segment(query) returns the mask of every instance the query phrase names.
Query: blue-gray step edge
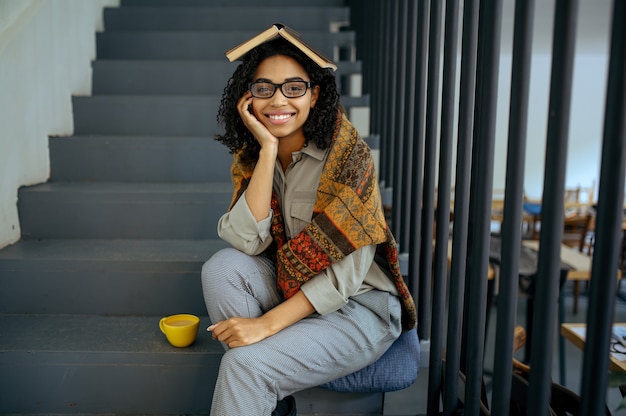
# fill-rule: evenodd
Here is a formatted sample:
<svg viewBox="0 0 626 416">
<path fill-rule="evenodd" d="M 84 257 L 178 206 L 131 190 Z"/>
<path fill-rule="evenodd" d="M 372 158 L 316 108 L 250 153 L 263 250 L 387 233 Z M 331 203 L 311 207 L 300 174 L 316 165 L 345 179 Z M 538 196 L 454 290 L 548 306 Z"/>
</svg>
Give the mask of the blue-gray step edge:
<svg viewBox="0 0 626 416">
<path fill-rule="evenodd" d="M 135 60 L 131 59 L 109 60 L 98 59 L 92 62 L 93 75 L 92 88 L 93 95 L 106 94 L 140 95 L 144 94 L 201 95 L 221 95 L 229 79 L 240 62 L 230 63 L 224 58 L 217 60 Z M 351 95 L 349 77 L 353 74 L 359 74 L 362 70 L 362 61 L 342 61 L 337 63 L 338 67 L 336 74 L 339 87 L 342 95 Z"/>
<path fill-rule="evenodd" d="M 248 7 L 185 7 L 181 6 L 173 7 L 140 7 L 126 6 L 118 8 L 105 7 L 103 12 L 104 26 L 107 31 L 177 30 L 244 31 L 260 32 L 268 28 L 273 24 L 278 22 L 289 26 L 300 32 L 305 31 L 330 31 L 334 25 L 348 26 L 350 19 L 350 9 L 346 7 L 299 7 L 257 5 Z M 242 41 L 251 37 L 247 36 Z"/>
<path fill-rule="evenodd" d="M 230 181 L 230 168 L 232 161 L 232 156 L 226 146 L 209 137 L 157 136 L 71 136 L 67 137 L 50 137 L 49 143 L 51 170 L 50 181 L 169 182 L 189 182 Z"/>
<path fill-rule="evenodd" d="M 227 211 L 232 195 L 232 184 L 228 182 L 202 183 L 134 183 L 112 182 L 51 182 L 19 189 L 18 196 L 18 210 L 21 222 L 22 238 L 27 239 L 217 239 L 217 223 L 221 215 Z"/>
<path fill-rule="evenodd" d="M 72 97 L 74 115 L 75 135 L 175 136 L 214 136 L 219 133 L 223 133 L 223 129 L 217 125 L 216 116 L 222 95 L 203 95 L 197 96 L 175 95 L 99 95 L 95 96 L 76 96 Z M 345 108 L 369 106 L 369 94 L 357 97 L 343 96 L 341 101 Z"/>
<path fill-rule="evenodd" d="M 219 250 L 230 246 L 221 239 L 211 240 L 49 240 L 35 241 L 23 240 L 0 251 L 0 313 L 150 315 L 187 312 L 197 314 L 206 314 L 206 307 L 203 299 L 200 276 L 203 263 Z"/>
<path fill-rule="evenodd" d="M 2 371 L 0 375 L 0 414 L 208 414 L 213 390 L 223 349 L 219 343 L 212 340 L 205 330 L 209 323 L 207 317 L 202 317 L 197 340 L 188 348 L 178 348 L 170 346 L 158 327 L 160 316 L 125 317 L 85 315 L 0 315 L 0 356 Z"/>
<path fill-rule="evenodd" d="M 240 43 L 249 39 L 258 33 L 257 31 L 235 31 L 231 30 L 225 31 L 118 31 L 108 31 L 96 33 L 96 55 L 98 59 L 220 59 L 225 60 L 227 51 Z M 356 40 L 354 31 L 332 33 L 326 32 L 301 32 L 302 38 L 314 48 L 332 60 L 341 60 L 345 56 L 351 56 Z M 262 25 L 264 29 L 270 25 Z"/>
<path fill-rule="evenodd" d="M 220 7 L 229 6 L 242 7 L 259 6 L 259 0 L 238 0 L 236 3 L 231 0 L 120 0 L 121 7 L 132 6 L 153 7 L 162 6 L 169 7 L 173 6 L 190 7 Z M 345 6 L 345 0 L 292 0 L 288 2 L 288 7 L 310 7 L 314 6 L 321 7 L 336 7 Z M 270 7 L 278 6 L 285 7 L 286 3 L 285 0 L 263 0 L 263 5 Z"/>
<path fill-rule="evenodd" d="M 217 124 L 216 117 L 221 97 L 217 96 L 187 96 L 181 95 L 171 96 L 153 95 L 149 96 L 127 95 L 111 95 L 107 96 L 76 96 L 72 97 L 74 116 L 74 135 L 126 135 L 145 136 L 149 135 L 174 136 L 208 136 L 212 137 L 223 131 Z"/>
<path fill-rule="evenodd" d="M 72 415 L 81 414 L 208 415 L 223 348 L 205 330 L 209 323 L 207 316 L 202 316 L 196 341 L 189 348 L 170 347 L 157 325 L 163 315 L 143 316 L 54 315 L 0 315 L 0 384 L 0 414 L 36 415 L 47 414 Z M 381 393 L 365 394 L 352 394 L 332 392 L 318 388 L 295 393 L 299 415 L 382 415 L 383 397 Z"/>
</svg>

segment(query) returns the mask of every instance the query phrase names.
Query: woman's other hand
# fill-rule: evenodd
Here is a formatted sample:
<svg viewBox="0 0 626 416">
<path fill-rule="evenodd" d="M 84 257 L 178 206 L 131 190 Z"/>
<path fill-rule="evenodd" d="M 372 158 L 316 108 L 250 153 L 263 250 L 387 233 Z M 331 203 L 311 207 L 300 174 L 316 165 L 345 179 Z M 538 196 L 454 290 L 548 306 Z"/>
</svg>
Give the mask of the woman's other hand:
<svg viewBox="0 0 626 416">
<path fill-rule="evenodd" d="M 212 332 L 213 338 L 222 342 L 232 348 L 248 345 L 261 341 L 302 319 L 312 314 L 315 310 L 313 306 L 306 297 L 302 291 L 298 291 L 296 294 L 278 305 L 263 315 L 257 318 L 252 318 L 234 317 L 217 323 L 208 327 L 207 330 Z"/>
<path fill-rule="evenodd" d="M 253 318 L 233 317 L 215 324 L 208 327 L 207 330 L 212 332 L 212 338 L 218 340 L 226 344 L 231 348 L 239 347 L 249 345 L 260 341 L 266 338 L 270 335 L 270 331 L 263 323 L 263 318 Z"/>
</svg>

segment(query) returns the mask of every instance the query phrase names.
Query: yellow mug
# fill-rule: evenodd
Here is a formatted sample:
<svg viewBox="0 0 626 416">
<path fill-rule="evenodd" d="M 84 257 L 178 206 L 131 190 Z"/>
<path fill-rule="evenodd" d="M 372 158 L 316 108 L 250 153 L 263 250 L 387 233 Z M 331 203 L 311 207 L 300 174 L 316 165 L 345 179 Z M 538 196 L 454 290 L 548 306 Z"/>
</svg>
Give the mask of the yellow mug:
<svg viewBox="0 0 626 416">
<path fill-rule="evenodd" d="M 176 347 L 186 347 L 190 345 L 194 342 L 198 332 L 199 324 L 200 320 L 197 316 L 189 314 L 178 314 L 162 318 L 159 323 L 159 327 L 170 343 L 172 345 Z"/>
</svg>

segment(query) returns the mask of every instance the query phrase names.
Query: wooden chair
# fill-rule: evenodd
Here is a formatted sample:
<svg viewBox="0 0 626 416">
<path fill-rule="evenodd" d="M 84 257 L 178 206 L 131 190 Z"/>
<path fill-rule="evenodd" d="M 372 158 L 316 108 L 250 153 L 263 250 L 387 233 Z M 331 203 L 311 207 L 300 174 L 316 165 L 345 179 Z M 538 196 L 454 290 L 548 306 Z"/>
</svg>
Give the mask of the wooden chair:
<svg viewBox="0 0 626 416">
<path fill-rule="evenodd" d="M 564 194 L 564 205 L 565 217 L 571 217 L 584 216 L 588 213 L 593 211 L 593 207 L 595 203 L 595 180 L 590 187 L 582 187 L 578 186 L 573 188 L 566 188 Z M 524 198 L 524 216 L 523 220 L 525 225 L 528 225 L 529 232 L 527 238 L 535 240 L 539 238 L 539 231 L 541 220 L 541 201 L 531 200 Z"/>
<path fill-rule="evenodd" d="M 584 213 L 566 216 L 564 220 L 563 244 L 576 249 L 583 253 L 591 254 L 593 237 L 587 237 L 592 228 L 591 227 L 594 217 L 592 211 L 588 211 Z M 573 313 L 576 314 L 578 310 L 578 302 L 580 291 L 580 281 L 574 281 L 574 294 Z M 591 243 L 588 239 L 591 238 Z"/>
</svg>

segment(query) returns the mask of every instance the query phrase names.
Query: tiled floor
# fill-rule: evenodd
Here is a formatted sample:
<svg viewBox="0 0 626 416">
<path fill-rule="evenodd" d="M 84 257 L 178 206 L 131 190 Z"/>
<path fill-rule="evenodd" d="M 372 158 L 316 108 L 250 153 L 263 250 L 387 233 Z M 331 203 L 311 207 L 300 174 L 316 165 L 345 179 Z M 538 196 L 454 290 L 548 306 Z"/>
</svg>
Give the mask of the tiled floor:
<svg viewBox="0 0 626 416">
<path fill-rule="evenodd" d="M 428 383 L 428 368 L 423 368 L 416 383 L 411 387 L 405 390 L 388 394 L 385 403 L 385 415 L 399 416 L 404 415 L 426 415 L 426 402 Z M 566 368 L 566 386 L 575 392 L 579 392 L 582 375 L 582 362 L 583 356 L 582 351 L 566 340 L 565 344 Z M 579 309 L 576 315 L 572 313 L 573 299 L 571 283 L 568 282 L 564 288 L 565 298 L 565 322 L 585 322 L 587 312 L 587 297 L 584 291 L 584 284 L 579 299 Z M 489 369 L 493 367 L 493 346 L 495 335 L 495 328 L 496 316 L 494 307 L 492 314 L 488 331 L 488 340 L 486 351 L 485 367 Z M 621 399 L 619 392 L 616 388 L 609 387 L 607 394 L 607 405 L 614 415 L 626 415 L 626 410 L 615 411 Z M 616 298 L 615 309 L 615 322 L 626 322 L 626 302 Z M 555 351 L 553 359 L 553 379 L 558 381 L 558 353 L 556 349 L 557 343 L 555 342 Z M 520 300 L 518 310 L 518 322 L 524 323 L 525 302 Z M 485 379 L 488 384 L 489 379 Z"/>
</svg>

